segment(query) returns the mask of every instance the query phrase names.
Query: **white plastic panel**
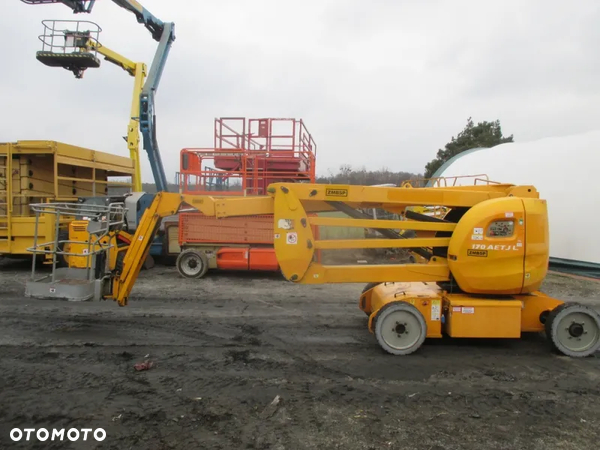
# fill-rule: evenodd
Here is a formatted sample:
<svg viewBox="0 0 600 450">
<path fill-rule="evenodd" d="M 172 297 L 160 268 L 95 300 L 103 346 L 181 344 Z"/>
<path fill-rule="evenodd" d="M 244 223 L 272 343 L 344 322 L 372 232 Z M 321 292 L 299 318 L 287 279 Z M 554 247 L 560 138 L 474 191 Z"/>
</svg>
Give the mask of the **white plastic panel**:
<svg viewBox="0 0 600 450">
<path fill-rule="evenodd" d="M 600 264 L 600 178 L 598 177 L 600 168 L 600 130 L 587 133 L 562 137 L 550 138 L 529 142 L 504 144 L 488 149 L 477 150 L 463 155 L 450 164 L 439 176 L 449 177 L 482 174 L 487 174 L 490 180 L 506 183 L 534 185 L 540 191 L 540 196 L 548 201 L 550 229 L 550 256 L 554 257 Z M 474 179 L 467 179 L 461 184 L 472 184 Z"/>
</svg>

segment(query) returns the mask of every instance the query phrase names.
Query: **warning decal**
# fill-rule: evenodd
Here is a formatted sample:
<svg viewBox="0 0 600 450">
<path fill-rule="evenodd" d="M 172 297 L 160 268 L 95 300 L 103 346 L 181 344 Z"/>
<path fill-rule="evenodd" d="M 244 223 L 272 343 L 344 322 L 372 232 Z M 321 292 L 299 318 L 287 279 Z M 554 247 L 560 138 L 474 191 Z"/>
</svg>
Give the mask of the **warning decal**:
<svg viewBox="0 0 600 450">
<path fill-rule="evenodd" d="M 433 300 L 431 306 L 431 320 L 434 321 L 438 321 L 440 320 L 441 312 L 441 301 L 439 300 Z"/>
<path fill-rule="evenodd" d="M 292 245 L 293 245 L 297 244 L 298 240 L 297 233 L 295 232 L 288 232 L 286 236 L 286 243 Z"/>
<path fill-rule="evenodd" d="M 279 219 L 278 223 L 278 227 L 279 229 L 290 230 L 294 229 L 294 221 L 291 219 Z"/>
</svg>

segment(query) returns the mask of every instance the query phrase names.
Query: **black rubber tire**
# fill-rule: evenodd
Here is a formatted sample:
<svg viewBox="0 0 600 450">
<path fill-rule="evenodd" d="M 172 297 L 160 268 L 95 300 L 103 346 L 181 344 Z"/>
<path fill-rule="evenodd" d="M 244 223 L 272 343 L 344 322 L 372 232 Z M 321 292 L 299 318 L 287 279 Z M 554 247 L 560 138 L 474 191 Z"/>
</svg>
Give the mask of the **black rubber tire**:
<svg viewBox="0 0 600 450">
<path fill-rule="evenodd" d="M 180 275 L 185 278 L 194 278 L 198 279 L 203 277 L 207 273 L 208 269 L 208 259 L 204 252 L 194 249 L 186 249 L 180 253 L 177 259 L 176 264 L 177 269 Z M 196 260 L 194 261 L 202 266 L 199 271 L 193 273 L 186 272 L 184 265 L 190 259 Z"/>
<path fill-rule="evenodd" d="M 546 321 L 544 325 L 546 337 L 549 344 L 553 352 L 559 353 L 559 349 L 556 346 L 552 338 L 551 339 L 552 333 L 551 327 L 553 322 L 553 318 L 565 308 L 567 304 L 563 303 L 555 308 L 554 310 L 550 311 L 550 313 L 546 319 Z"/>
<path fill-rule="evenodd" d="M 549 315 L 545 324 L 546 334 L 554 350 L 566 356 L 573 357 L 586 357 L 592 355 L 600 350 L 600 314 L 590 307 L 577 303 L 565 303 L 555 308 Z M 578 313 L 586 315 L 591 319 L 594 330 L 585 330 L 594 332 L 596 337 L 595 341 L 587 348 L 581 351 L 577 351 L 570 349 L 561 342 L 558 336 L 559 330 L 559 324 L 560 320 L 572 313 Z"/>
<path fill-rule="evenodd" d="M 378 285 L 382 283 L 374 282 L 373 282 L 366 284 L 361 293 L 361 295 Z M 365 311 L 362 311 L 367 315 L 365 316 L 370 317 L 371 314 Z"/>
<path fill-rule="evenodd" d="M 390 354 L 403 356 L 411 354 L 418 350 L 425 341 L 427 333 L 427 327 L 425 319 L 419 310 L 408 302 L 396 301 L 387 304 L 378 311 L 374 321 L 373 329 L 377 340 L 382 349 Z M 411 347 L 406 349 L 400 349 L 392 347 L 384 340 L 382 332 L 383 323 L 388 315 L 398 311 L 403 311 L 413 315 L 421 328 L 419 337 Z"/>
<path fill-rule="evenodd" d="M 361 294 L 363 294 L 369 290 L 382 283 L 376 282 L 372 282 L 365 285 L 365 287 L 363 289 Z"/>
</svg>

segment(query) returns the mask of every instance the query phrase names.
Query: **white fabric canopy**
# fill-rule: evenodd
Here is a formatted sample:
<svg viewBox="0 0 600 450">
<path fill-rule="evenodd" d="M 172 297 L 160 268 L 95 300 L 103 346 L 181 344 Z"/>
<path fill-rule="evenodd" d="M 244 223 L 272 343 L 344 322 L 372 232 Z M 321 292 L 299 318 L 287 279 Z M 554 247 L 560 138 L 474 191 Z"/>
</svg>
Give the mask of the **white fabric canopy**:
<svg viewBox="0 0 600 450">
<path fill-rule="evenodd" d="M 483 174 L 487 174 L 490 180 L 506 183 L 533 185 L 539 190 L 540 196 L 548 201 L 550 232 L 550 257 L 593 263 L 600 263 L 600 179 L 598 170 L 600 166 L 600 130 L 586 133 L 562 137 L 556 137 L 521 143 L 509 143 L 486 149 L 475 149 L 464 153 L 445 164 L 434 176 L 450 177 Z M 473 179 L 466 179 L 456 184 L 473 184 Z"/>
</svg>

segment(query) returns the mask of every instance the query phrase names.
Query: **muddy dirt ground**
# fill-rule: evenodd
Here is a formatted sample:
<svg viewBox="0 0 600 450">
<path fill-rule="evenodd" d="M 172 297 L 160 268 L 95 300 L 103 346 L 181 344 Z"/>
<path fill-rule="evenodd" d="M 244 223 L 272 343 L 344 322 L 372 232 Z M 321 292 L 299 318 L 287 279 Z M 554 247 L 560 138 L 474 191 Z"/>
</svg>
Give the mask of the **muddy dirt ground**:
<svg viewBox="0 0 600 450">
<path fill-rule="evenodd" d="M 0 262 L 0 448 L 221 449 L 517 449 L 597 449 L 600 441 L 600 355 L 584 359 L 571 359 L 551 353 L 543 336 L 536 335 L 513 341 L 431 341 L 409 358 L 384 354 L 366 328 L 366 318 L 356 305 L 362 285 L 299 286 L 272 275 L 211 274 L 204 280 L 179 279 L 174 267 L 158 266 L 142 273 L 127 307 L 121 309 L 111 302 L 74 303 L 28 299 L 23 296 L 29 263 Z M 13 428 L 105 428 L 108 437 L 101 443 L 40 443 L 36 440 L 16 445 L 8 437 Z M 581 301 L 600 306 L 600 283 L 551 275 L 542 290 L 568 300 Z M 134 364 L 149 359 L 155 364 L 149 371 L 134 371 Z M 269 406 L 278 395 L 278 405 Z"/>
</svg>

